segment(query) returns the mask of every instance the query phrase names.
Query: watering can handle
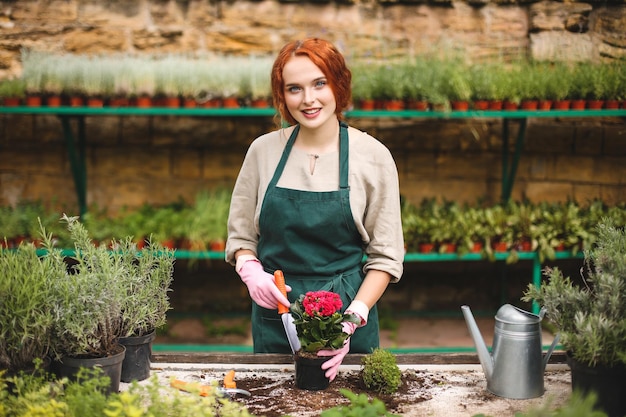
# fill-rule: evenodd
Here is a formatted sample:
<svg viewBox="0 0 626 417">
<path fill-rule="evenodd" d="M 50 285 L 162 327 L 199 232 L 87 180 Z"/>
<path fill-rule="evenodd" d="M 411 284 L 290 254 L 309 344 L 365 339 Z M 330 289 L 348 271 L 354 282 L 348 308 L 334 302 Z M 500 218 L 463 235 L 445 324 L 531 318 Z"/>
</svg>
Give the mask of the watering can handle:
<svg viewBox="0 0 626 417">
<path fill-rule="evenodd" d="M 560 334 L 557 333 L 543 360 L 543 367 L 545 371 L 545 369 L 550 358 L 559 340 Z"/>
</svg>

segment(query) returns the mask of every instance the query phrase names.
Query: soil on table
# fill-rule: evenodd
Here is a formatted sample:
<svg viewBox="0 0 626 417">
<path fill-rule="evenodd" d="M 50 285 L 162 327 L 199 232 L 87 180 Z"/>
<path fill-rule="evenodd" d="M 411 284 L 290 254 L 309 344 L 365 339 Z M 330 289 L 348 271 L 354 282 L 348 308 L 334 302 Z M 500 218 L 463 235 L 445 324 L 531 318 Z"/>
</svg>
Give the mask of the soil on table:
<svg viewBox="0 0 626 417">
<path fill-rule="evenodd" d="M 254 364 L 217 369 L 209 364 L 196 366 L 192 369 L 185 369 L 186 364 L 170 364 L 163 367 L 153 363 L 153 371 L 164 386 L 169 384 L 171 378 L 198 383 L 222 382 L 228 369 L 236 369 L 235 379 L 237 387 L 250 392 L 250 396 L 236 394 L 231 399 L 245 406 L 252 415 L 270 417 L 317 417 L 324 410 L 339 406 L 348 406 L 351 401 L 340 392 L 345 389 L 357 395 L 365 394 L 371 402 L 375 397 L 383 402 L 387 411 L 395 415 L 407 417 L 435 416 L 448 417 L 466 417 L 480 414 L 497 417 L 514 417 L 516 413 L 546 407 L 553 409 L 562 406 L 571 394 L 571 385 L 569 372 L 561 368 L 545 372 L 546 391 L 543 396 L 531 399 L 517 400 L 499 397 L 486 390 L 486 382 L 483 372 L 475 366 L 469 365 L 453 369 L 402 369 L 402 383 L 397 392 L 387 395 L 367 390 L 362 386 L 359 369 L 348 369 L 341 371 L 327 389 L 318 391 L 303 390 L 296 387 L 293 368 L 289 366 L 256 369 Z"/>
<path fill-rule="evenodd" d="M 296 387 L 294 378 L 279 381 L 261 376 L 248 378 L 237 381 L 237 386 L 250 392 L 251 396 L 236 395 L 235 400 L 245 405 L 251 413 L 258 416 L 273 417 L 279 417 L 287 415 L 308 416 L 318 416 L 320 411 L 338 406 L 349 405 L 351 401 L 340 392 L 345 389 L 357 394 L 365 394 L 371 400 L 377 398 L 384 403 L 387 410 L 393 413 L 401 413 L 403 404 L 423 402 L 432 398 L 429 390 L 434 386 L 443 382 L 439 379 L 420 371 L 405 371 L 402 376 L 402 383 L 397 392 L 393 394 L 384 394 L 367 390 L 364 386 L 358 372 L 340 373 L 327 389 L 318 391 L 303 390 Z"/>
</svg>

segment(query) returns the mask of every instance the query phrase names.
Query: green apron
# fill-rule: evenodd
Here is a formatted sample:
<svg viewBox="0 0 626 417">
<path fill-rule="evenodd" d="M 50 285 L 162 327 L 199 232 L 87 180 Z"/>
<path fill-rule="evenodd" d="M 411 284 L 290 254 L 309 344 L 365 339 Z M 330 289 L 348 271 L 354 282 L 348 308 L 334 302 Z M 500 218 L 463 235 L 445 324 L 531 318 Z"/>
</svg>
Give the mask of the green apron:
<svg viewBox="0 0 626 417">
<path fill-rule="evenodd" d="M 266 272 L 273 273 L 277 268 L 283 271 L 286 282 L 293 289 L 287 296 L 292 303 L 302 294 L 308 291 L 326 290 L 338 293 L 341 297 L 344 311 L 354 298 L 364 278 L 362 270 L 363 246 L 361 237 L 354 223 L 349 201 L 348 170 L 349 147 L 347 125 L 341 121 L 339 161 L 340 181 L 339 191 L 313 192 L 276 187 L 299 131 L 299 125 L 296 126 L 286 145 L 281 158 L 266 192 L 259 219 L 260 235 L 257 250 L 257 254 Z M 252 311 L 252 331 L 255 353 L 287 353 L 291 352 L 281 319 L 275 310 L 266 309 L 253 302 Z M 367 325 L 358 329 L 351 338 L 350 353 L 370 353 L 379 343 L 378 313 L 375 306 L 370 311 Z"/>
</svg>

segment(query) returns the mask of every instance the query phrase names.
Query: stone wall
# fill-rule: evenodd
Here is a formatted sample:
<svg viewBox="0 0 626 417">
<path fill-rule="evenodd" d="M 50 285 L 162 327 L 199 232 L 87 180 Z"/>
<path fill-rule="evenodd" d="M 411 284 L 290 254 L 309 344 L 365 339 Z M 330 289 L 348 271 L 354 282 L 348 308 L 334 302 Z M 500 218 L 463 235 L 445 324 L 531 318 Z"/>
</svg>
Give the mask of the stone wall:
<svg viewBox="0 0 626 417">
<path fill-rule="evenodd" d="M 275 127 L 272 118 L 86 117 L 88 192 L 87 203 L 110 208 L 113 212 L 123 207 L 135 207 L 145 203 L 159 204 L 184 199 L 191 202 L 199 191 L 221 185 L 232 186 L 247 148 L 253 138 Z M 350 123 L 381 139 L 391 150 L 397 162 L 403 196 L 415 203 L 428 196 L 473 203 L 480 197 L 496 203 L 501 196 L 502 121 L 493 119 L 474 121 L 461 120 L 385 119 L 352 119 Z M 626 199 L 626 127 L 621 119 L 596 119 L 530 119 L 513 194 L 516 199 L 526 197 L 533 201 L 562 201 L 573 198 L 580 202 L 597 197 L 613 205 Z M 0 115 L 0 205 L 15 204 L 21 199 L 41 199 L 70 210 L 76 210 L 76 200 L 69 160 L 59 120 L 54 116 L 10 115 Z M 511 153 L 517 132 L 517 122 L 510 121 Z"/>
<path fill-rule="evenodd" d="M 269 0 L 247 1 L 171 0 L 103 1 L 69 0 L 0 1 L 0 79 L 20 75 L 20 48 L 88 54 L 126 51 L 130 53 L 213 52 L 229 54 L 274 53 L 289 39 L 318 35 L 335 41 L 350 59 L 367 57 L 387 59 L 410 56 L 434 49 L 462 51 L 471 60 L 528 55 L 539 59 L 606 60 L 626 57 L 626 4 L 605 2 L 429 1 L 316 1 L 302 2 Z M 270 118 L 86 117 L 87 145 L 88 203 L 115 210 L 145 203 L 167 203 L 182 197 L 191 201 L 198 191 L 218 185 L 232 185 L 250 140 L 275 126 Z M 499 119 L 463 120 L 385 119 L 350 119 L 351 124 L 376 136 L 389 146 L 397 159 L 403 195 L 417 204 L 425 196 L 472 202 L 480 198 L 499 201 L 501 178 L 502 123 Z M 621 118 L 581 119 L 530 119 L 513 197 L 542 201 L 602 199 L 612 204 L 626 200 L 626 128 Z M 0 205 L 14 204 L 23 199 L 41 199 L 76 210 L 76 199 L 61 126 L 57 117 L 0 114 Z M 511 138 L 516 136 L 516 123 L 512 122 Z"/>
</svg>

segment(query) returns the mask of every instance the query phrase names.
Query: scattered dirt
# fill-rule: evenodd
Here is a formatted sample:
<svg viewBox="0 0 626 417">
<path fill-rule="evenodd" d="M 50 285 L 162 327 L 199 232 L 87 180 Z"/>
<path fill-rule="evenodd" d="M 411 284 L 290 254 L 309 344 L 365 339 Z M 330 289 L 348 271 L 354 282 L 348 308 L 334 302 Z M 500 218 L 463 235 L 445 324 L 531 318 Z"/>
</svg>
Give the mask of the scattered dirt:
<svg viewBox="0 0 626 417">
<path fill-rule="evenodd" d="M 278 417 L 286 415 L 311 416 L 319 415 L 320 409 L 327 409 L 342 405 L 347 405 L 351 403 L 341 392 L 342 388 L 357 394 L 366 394 L 370 400 L 376 397 L 384 403 L 387 410 L 393 413 L 401 413 L 403 405 L 430 400 L 432 396 L 428 389 L 442 382 L 420 371 L 403 372 L 401 388 L 394 395 L 379 394 L 366 390 L 362 383 L 358 372 L 352 372 L 339 375 L 326 390 L 318 391 L 310 391 L 296 388 L 294 378 L 278 381 L 266 377 L 260 376 L 238 381 L 238 386 L 251 392 L 251 397 L 237 396 L 237 401 L 243 403 L 252 414 L 270 417 Z"/>
<path fill-rule="evenodd" d="M 565 365 L 555 365 L 545 375 L 545 394 L 541 397 L 523 400 L 516 400 L 499 397 L 487 391 L 485 378 L 482 369 L 474 365 L 428 365 L 427 369 L 418 365 L 402 368 L 402 385 L 396 393 L 389 395 L 379 394 L 365 390 L 360 381 L 360 367 L 350 366 L 343 369 L 327 389 L 319 391 L 302 390 L 295 386 L 293 366 L 241 364 L 237 365 L 197 364 L 155 364 L 152 368 L 153 375 L 157 375 L 160 384 L 169 385 L 171 378 L 192 382 L 208 383 L 213 382 L 221 383 L 228 370 L 235 369 L 237 388 L 249 391 L 250 397 L 238 394 L 231 398 L 244 405 L 254 416 L 277 417 L 288 416 L 299 417 L 318 417 L 322 410 L 351 403 L 340 391 L 344 388 L 356 394 L 365 394 L 370 399 L 377 398 L 382 401 L 389 412 L 405 417 L 437 416 L 446 417 L 466 417 L 481 414 L 497 417 L 513 417 L 516 413 L 544 407 L 554 409 L 562 405 L 571 395 L 570 373 Z M 121 390 L 125 389 L 126 384 L 121 384 Z"/>
</svg>

